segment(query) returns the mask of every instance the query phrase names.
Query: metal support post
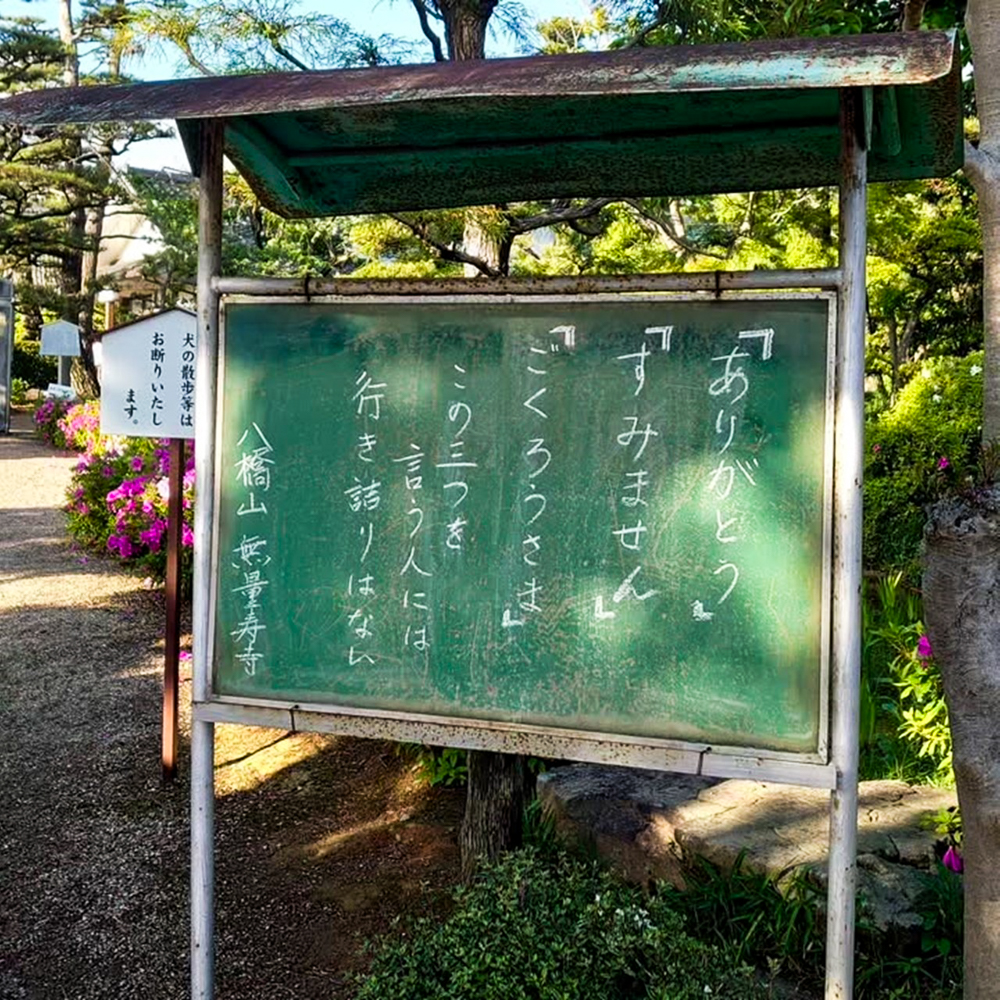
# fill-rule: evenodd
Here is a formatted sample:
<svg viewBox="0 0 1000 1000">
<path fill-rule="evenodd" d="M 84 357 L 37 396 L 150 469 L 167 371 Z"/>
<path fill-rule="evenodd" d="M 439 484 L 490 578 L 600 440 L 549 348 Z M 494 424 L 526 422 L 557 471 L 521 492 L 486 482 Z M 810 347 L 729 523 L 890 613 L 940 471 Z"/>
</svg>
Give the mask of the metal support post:
<svg viewBox="0 0 1000 1000">
<path fill-rule="evenodd" d="M 836 788 L 831 797 L 825 1000 L 850 1000 L 853 994 L 858 791 L 858 718 L 860 693 L 862 492 L 864 432 L 865 287 L 867 168 L 861 92 L 845 90 L 841 93 L 842 169 L 839 197 L 840 268 L 843 278 L 839 299 L 836 374 L 836 403 L 832 705 L 831 754 L 836 773 Z"/>
<path fill-rule="evenodd" d="M 195 525 L 195 568 L 193 614 L 194 648 L 192 685 L 194 706 L 208 699 L 211 685 L 212 659 L 210 615 L 212 549 L 211 544 L 215 502 L 214 463 L 214 432 L 219 340 L 219 296 L 212 286 L 221 269 L 223 124 L 220 120 L 205 120 L 201 126 L 201 138 L 197 296 L 198 329 L 196 395 L 196 479 L 198 495 Z M 191 1000 L 212 1000 L 214 989 L 214 723 L 200 720 L 193 712 L 191 748 Z"/>
<path fill-rule="evenodd" d="M 165 602 L 166 606 L 164 672 L 162 699 L 161 748 L 162 779 L 167 784 L 176 778 L 177 760 L 180 634 L 180 571 L 183 525 L 183 484 L 185 456 L 184 439 L 171 438 L 169 449 L 170 462 L 169 473 L 167 557 L 165 589 Z"/>
</svg>

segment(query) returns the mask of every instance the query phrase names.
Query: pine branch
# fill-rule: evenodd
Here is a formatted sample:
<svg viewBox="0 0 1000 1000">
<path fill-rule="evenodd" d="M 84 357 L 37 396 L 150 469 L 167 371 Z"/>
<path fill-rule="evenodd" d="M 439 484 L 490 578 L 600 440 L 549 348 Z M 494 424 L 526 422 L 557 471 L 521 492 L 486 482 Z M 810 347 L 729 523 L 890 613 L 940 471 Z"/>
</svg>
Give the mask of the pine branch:
<svg viewBox="0 0 1000 1000">
<path fill-rule="evenodd" d="M 551 210 L 532 216 L 521 218 L 510 218 L 509 223 L 509 232 L 515 236 L 560 223 L 569 223 L 593 217 L 616 199 L 608 197 L 592 199 L 581 205 L 556 202 Z"/>
<path fill-rule="evenodd" d="M 301 71 L 310 71 L 312 68 L 297 58 L 277 40 L 272 38 L 268 38 L 269 43 L 276 53 Z"/>
<path fill-rule="evenodd" d="M 430 25 L 425 0 L 410 0 L 418 16 L 422 32 L 431 44 L 434 56 L 435 62 L 443 62 L 447 60 L 442 47 L 441 39 L 433 30 Z"/>
<path fill-rule="evenodd" d="M 410 221 L 399 215 L 391 214 L 390 217 L 408 229 L 421 240 L 437 252 L 440 258 L 451 262 L 469 265 L 475 268 L 487 277 L 495 278 L 501 276 L 501 272 L 482 259 L 469 254 L 454 246 L 443 243 L 429 235 L 427 227 Z"/>
<path fill-rule="evenodd" d="M 625 49 L 633 47 L 640 47 L 645 45 L 648 38 L 653 32 L 667 23 L 668 17 L 668 12 L 663 9 L 654 20 L 645 26 L 631 38 L 624 42 L 621 48 Z"/>
<path fill-rule="evenodd" d="M 640 202 L 634 199 L 624 199 L 626 203 L 670 242 L 674 244 L 677 248 L 687 253 L 704 256 L 723 261 L 727 259 L 727 255 L 716 253 L 697 247 L 674 231 L 673 227 L 662 219 L 644 210 Z"/>
</svg>

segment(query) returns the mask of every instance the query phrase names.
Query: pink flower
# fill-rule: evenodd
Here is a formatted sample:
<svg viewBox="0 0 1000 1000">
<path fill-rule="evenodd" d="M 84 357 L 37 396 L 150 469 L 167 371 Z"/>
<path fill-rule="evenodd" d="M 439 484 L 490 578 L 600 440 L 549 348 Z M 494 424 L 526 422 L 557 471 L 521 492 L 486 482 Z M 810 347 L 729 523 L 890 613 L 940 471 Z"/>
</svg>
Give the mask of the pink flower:
<svg viewBox="0 0 1000 1000">
<path fill-rule="evenodd" d="M 135 456 L 131 461 L 131 467 L 133 471 L 141 471 L 143 468 L 143 460 L 140 456 Z"/>
<path fill-rule="evenodd" d="M 938 470 L 945 470 L 950 467 L 950 463 L 947 457 L 942 456 L 938 461 L 937 466 Z"/>
<path fill-rule="evenodd" d="M 942 859 L 944 866 L 954 872 L 959 873 L 963 872 L 964 868 L 963 860 L 958 850 L 953 846 L 949 846 Z"/>
<path fill-rule="evenodd" d="M 880 453 L 881 449 L 881 445 L 877 443 L 872 446 L 872 453 L 876 454 Z"/>
<path fill-rule="evenodd" d="M 186 547 L 192 547 L 194 537 L 192 529 L 185 523 L 182 527 L 182 545 Z"/>
<path fill-rule="evenodd" d="M 191 661 L 192 657 L 192 653 L 190 651 L 182 650 L 179 654 L 179 660 L 182 662 L 187 662 Z"/>
<path fill-rule="evenodd" d="M 927 635 L 921 635 L 918 642 L 917 649 L 917 655 L 921 658 L 926 659 L 932 657 L 933 655 L 931 644 Z"/>
</svg>

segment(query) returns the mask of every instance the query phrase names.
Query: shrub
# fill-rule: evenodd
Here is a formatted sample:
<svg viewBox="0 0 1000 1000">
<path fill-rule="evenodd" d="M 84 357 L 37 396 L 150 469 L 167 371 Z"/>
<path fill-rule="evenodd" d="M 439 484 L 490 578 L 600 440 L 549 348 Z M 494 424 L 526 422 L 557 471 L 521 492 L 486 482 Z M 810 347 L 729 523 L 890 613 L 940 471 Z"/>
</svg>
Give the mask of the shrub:
<svg viewBox="0 0 1000 1000">
<path fill-rule="evenodd" d="M 27 392 L 30 387 L 26 380 L 20 377 L 16 377 L 11 379 L 11 389 L 10 400 L 12 405 L 19 406 L 24 405 L 27 400 Z"/>
<path fill-rule="evenodd" d="M 357 994 L 358 1000 L 573 1000 L 644 998 L 655 1000 L 705 1000 L 706 995 L 738 1000 L 769 996 L 767 986 L 718 946 L 696 941 L 685 932 L 682 921 L 662 896 L 645 897 L 639 890 L 623 884 L 596 865 L 559 852 L 544 858 L 534 849 L 522 849 L 487 867 L 472 887 L 455 891 L 455 911 L 445 922 L 426 919 L 417 923 L 409 934 L 396 935 L 377 947 L 371 970 Z"/>
<path fill-rule="evenodd" d="M 56 359 L 39 356 L 40 345 L 38 341 L 17 340 L 14 345 L 11 358 L 11 377 L 24 380 L 29 388 L 44 388 L 57 380 L 58 368 Z"/>
<path fill-rule="evenodd" d="M 919 374 L 901 391 L 894 406 L 868 421 L 864 498 L 864 548 L 866 564 L 872 568 L 902 567 L 916 562 L 925 521 L 925 508 L 945 492 L 964 485 L 974 473 L 979 458 L 983 398 L 982 351 L 963 358 L 944 357 L 927 360 Z"/>
<path fill-rule="evenodd" d="M 168 441 L 136 437 L 113 437 L 99 434 L 99 405 L 94 401 L 69 407 L 57 423 L 65 446 L 84 451 L 73 472 L 65 506 L 70 534 L 80 545 L 113 554 L 131 567 L 155 579 L 163 579 L 166 569 L 167 507 L 170 465 Z M 194 495 L 194 458 L 189 447 L 183 478 L 182 578 L 189 583 L 192 567 Z"/>
<path fill-rule="evenodd" d="M 47 399 L 41 403 L 35 411 L 33 418 L 37 433 L 48 443 L 54 447 L 64 450 L 67 446 L 64 430 L 61 425 L 62 420 L 71 405 L 68 401 L 57 399 Z"/>
</svg>

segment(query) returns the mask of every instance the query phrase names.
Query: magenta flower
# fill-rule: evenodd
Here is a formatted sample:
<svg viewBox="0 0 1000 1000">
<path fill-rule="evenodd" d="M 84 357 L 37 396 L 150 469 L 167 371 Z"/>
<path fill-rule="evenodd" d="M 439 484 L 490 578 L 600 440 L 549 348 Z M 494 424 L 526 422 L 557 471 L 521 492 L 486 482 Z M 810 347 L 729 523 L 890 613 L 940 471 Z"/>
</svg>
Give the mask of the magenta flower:
<svg viewBox="0 0 1000 1000">
<path fill-rule="evenodd" d="M 918 642 L 917 649 L 917 655 L 921 658 L 926 659 L 932 657 L 933 655 L 931 644 L 927 635 L 921 635 Z"/>
<path fill-rule="evenodd" d="M 182 650 L 179 654 L 179 660 L 182 662 L 187 662 L 191 661 L 192 657 L 192 653 L 190 651 Z"/>
<path fill-rule="evenodd" d="M 963 860 L 958 850 L 953 846 L 949 846 L 942 859 L 944 866 L 954 872 L 959 873 L 963 872 L 964 868 Z"/>
<path fill-rule="evenodd" d="M 185 523 L 182 527 L 182 545 L 186 547 L 192 547 L 194 538 L 192 529 Z"/>
<path fill-rule="evenodd" d="M 877 443 L 872 446 L 872 453 L 876 454 L 880 453 L 881 449 L 881 445 Z"/>
<path fill-rule="evenodd" d="M 947 457 L 943 456 L 938 460 L 937 466 L 938 470 L 944 471 L 950 467 L 950 463 Z"/>
<path fill-rule="evenodd" d="M 131 461 L 131 467 L 133 471 L 142 471 L 143 467 L 143 460 L 140 456 L 135 456 Z"/>
</svg>

